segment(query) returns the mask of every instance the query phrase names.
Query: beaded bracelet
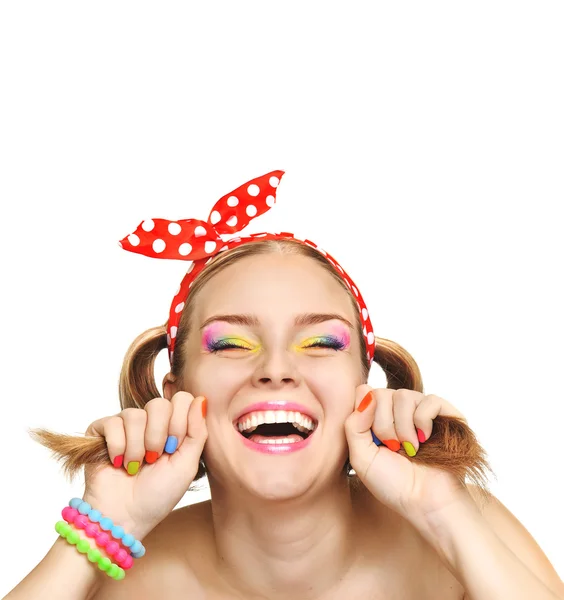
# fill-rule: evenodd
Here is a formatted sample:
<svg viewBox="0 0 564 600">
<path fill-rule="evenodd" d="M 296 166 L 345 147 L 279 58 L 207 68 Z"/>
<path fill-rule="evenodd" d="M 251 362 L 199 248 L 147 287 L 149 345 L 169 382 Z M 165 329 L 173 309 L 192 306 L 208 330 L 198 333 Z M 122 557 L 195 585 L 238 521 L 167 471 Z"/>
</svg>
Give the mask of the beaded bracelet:
<svg viewBox="0 0 564 600">
<path fill-rule="evenodd" d="M 65 521 L 70 525 L 74 525 L 75 529 L 83 529 L 87 536 L 94 539 L 99 548 L 103 548 L 107 556 L 114 559 L 117 565 L 125 569 L 129 569 L 133 564 L 133 558 L 126 548 L 122 548 L 117 541 L 111 541 L 110 535 L 100 528 L 98 523 L 91 522 L 86 515 L 80 514 L 76 509 L 66 506 L 61 513 Z"/>
<path fill-rule="evenodd" d="M 105 531 L 109 531 L 114 539 L 120 540 L 122 544 L 131 549 L 131 555 L 135 558 L 141 558 L 145 553 L 145 549 L 143 545 L 130 534 L 125 534 L 123 527 L 114 525 L 112 520 L 106 517 L 102 517 L 100 511 L 93 509 L 90 504 L 79 498 L 72 498 L 69 503 L 70 507 L 77 510 L 80 514 L 85 515 L 94 523 L 99 522 L 100 527 Z"/>
<path fill-rule="evenodd" d="M 89 561 L 96 564 L 100 570 L 105 572 L 111 577 L 116 580 L 122 580 L 125 576 L 125 571 L 108 558 L 103 556 L 99 550 L 91 546 L 88 540 L 81 538 L 77 530 L 64 521 L 58 521 L 55 526 L 57 533 L 72 545 L 76 545 L 78 551 L 87 555 Z"/>
</svg>

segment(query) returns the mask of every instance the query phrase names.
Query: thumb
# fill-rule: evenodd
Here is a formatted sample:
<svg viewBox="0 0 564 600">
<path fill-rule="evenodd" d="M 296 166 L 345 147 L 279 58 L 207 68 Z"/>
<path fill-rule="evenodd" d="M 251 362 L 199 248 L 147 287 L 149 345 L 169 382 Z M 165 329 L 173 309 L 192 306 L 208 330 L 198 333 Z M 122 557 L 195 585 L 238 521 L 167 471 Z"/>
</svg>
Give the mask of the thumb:
<svg viewBox="0 0 564 600">
<path fill-rule="evenodd" d="M 192 401 L 188 411 L 186 436 L 181 446 L 178 448 L 176 453 L 186 469 L 188 475 L 195 476 L 198 470 L 199 462 L 208 434 L 206 421 L 207 405 L 207 399 L 203 396 L 198 396 Z"/>
<path fill-rule="evenodd" d="M 355 471 L 360 474 L 365 473 L 379 451 L 379 446 L 383 443 L 372 433 L 371 426 L 373 425 L 376 409 L 376 399 L 373 393 L 373 388 L 366 384 L 357 386 L 355 400 L 355 408 L 353 412 L 345 421 L 345 432 L 349 448 L 349 459 Z"/>
</svg>

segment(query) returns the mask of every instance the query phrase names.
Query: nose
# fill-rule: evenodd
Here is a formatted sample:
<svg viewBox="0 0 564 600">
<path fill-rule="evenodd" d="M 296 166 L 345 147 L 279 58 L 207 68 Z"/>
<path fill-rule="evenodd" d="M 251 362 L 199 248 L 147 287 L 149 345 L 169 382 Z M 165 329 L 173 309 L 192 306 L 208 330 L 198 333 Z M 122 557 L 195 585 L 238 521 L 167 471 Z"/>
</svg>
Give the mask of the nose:
<svg viewBox="0 0 564 600">
<path fill-rule="evenodd" d="M 300 385 L 301 377 L 297 368 L 289 351 L 285 350 L 278 350 L 276 351 L 264 352 L 262 359 L 258 365 L 253 375 L 252 380 L 253 385 L 257 387 L 267 387 L 274 389 L 289 387 L 296 387 Z"/>
</svg>

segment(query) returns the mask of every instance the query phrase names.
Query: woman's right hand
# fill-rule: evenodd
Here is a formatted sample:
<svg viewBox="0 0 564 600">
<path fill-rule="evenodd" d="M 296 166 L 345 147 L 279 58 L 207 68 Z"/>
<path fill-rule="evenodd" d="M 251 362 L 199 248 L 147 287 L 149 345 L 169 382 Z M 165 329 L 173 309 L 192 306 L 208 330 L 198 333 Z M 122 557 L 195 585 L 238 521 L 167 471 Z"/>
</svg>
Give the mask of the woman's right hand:
<svg viewBox="0 0 564 600">
<path fill-rule="evenodd" d="M 188 489 L 198 471 L 199 461 L 208 434 L 204 413 L 206 399 L 201 396 L 196 398 L 187 392 L 181 391 L 173 395 L 170 401 L 162 397 L 152 399 L 142 408 L 127 408 L 116 415 L 102 418 L 90 424 L 84 435 L 105 437 L 109 455 L 108 466 L 86 466 L 85 471 L 85 491 L 83 497 L 92 507 L 139 539 L 146 535 L 172 511 Z M 170 435 L 178 439 L 177 449 L 173 451 L 169 444 L 165 452 L 165 444 Z M 122 467 L 115 467 L 113 461 L 123 455 Z M 139 465 L 138 470 L 134 469 L 136 461 Z M 146 457 L 155 462 L 146 462 Z"/>
</svg>

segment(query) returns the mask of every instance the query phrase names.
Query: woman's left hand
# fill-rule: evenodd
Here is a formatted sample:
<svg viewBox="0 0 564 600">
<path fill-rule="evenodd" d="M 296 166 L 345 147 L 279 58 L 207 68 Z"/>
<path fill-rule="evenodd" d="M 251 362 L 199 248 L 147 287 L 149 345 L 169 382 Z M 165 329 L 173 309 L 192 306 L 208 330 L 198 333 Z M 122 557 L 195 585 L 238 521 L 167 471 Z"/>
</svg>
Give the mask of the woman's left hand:
<svg viewBox="0 0 564 600">
<path fill-rule="evenodd" d="M 372 388 L 364 383 L 356 388 L 355 409 L 345 422 L 345 431 L 349 447 L 349 460 L 359 478 L 376 499 L 397 512 L 409 521 L 413 522 L 462 499 L 467 499 L 469 494 L 464 485 L 452 474 L 444 470 L 415 463 L 410 458 L 397 453 L 401 442 L 408 455 L 417 454 L 422 439 L 427 440 L 432 432 L 434 418 L 438 416 L 455 416 L 467 421 L 462 414 L 447 401 L 433 394 L 428 395 L 407 389 Z M 372 430 L 382 444 L 378 445 L 373 441 Z"/>
</svg>

